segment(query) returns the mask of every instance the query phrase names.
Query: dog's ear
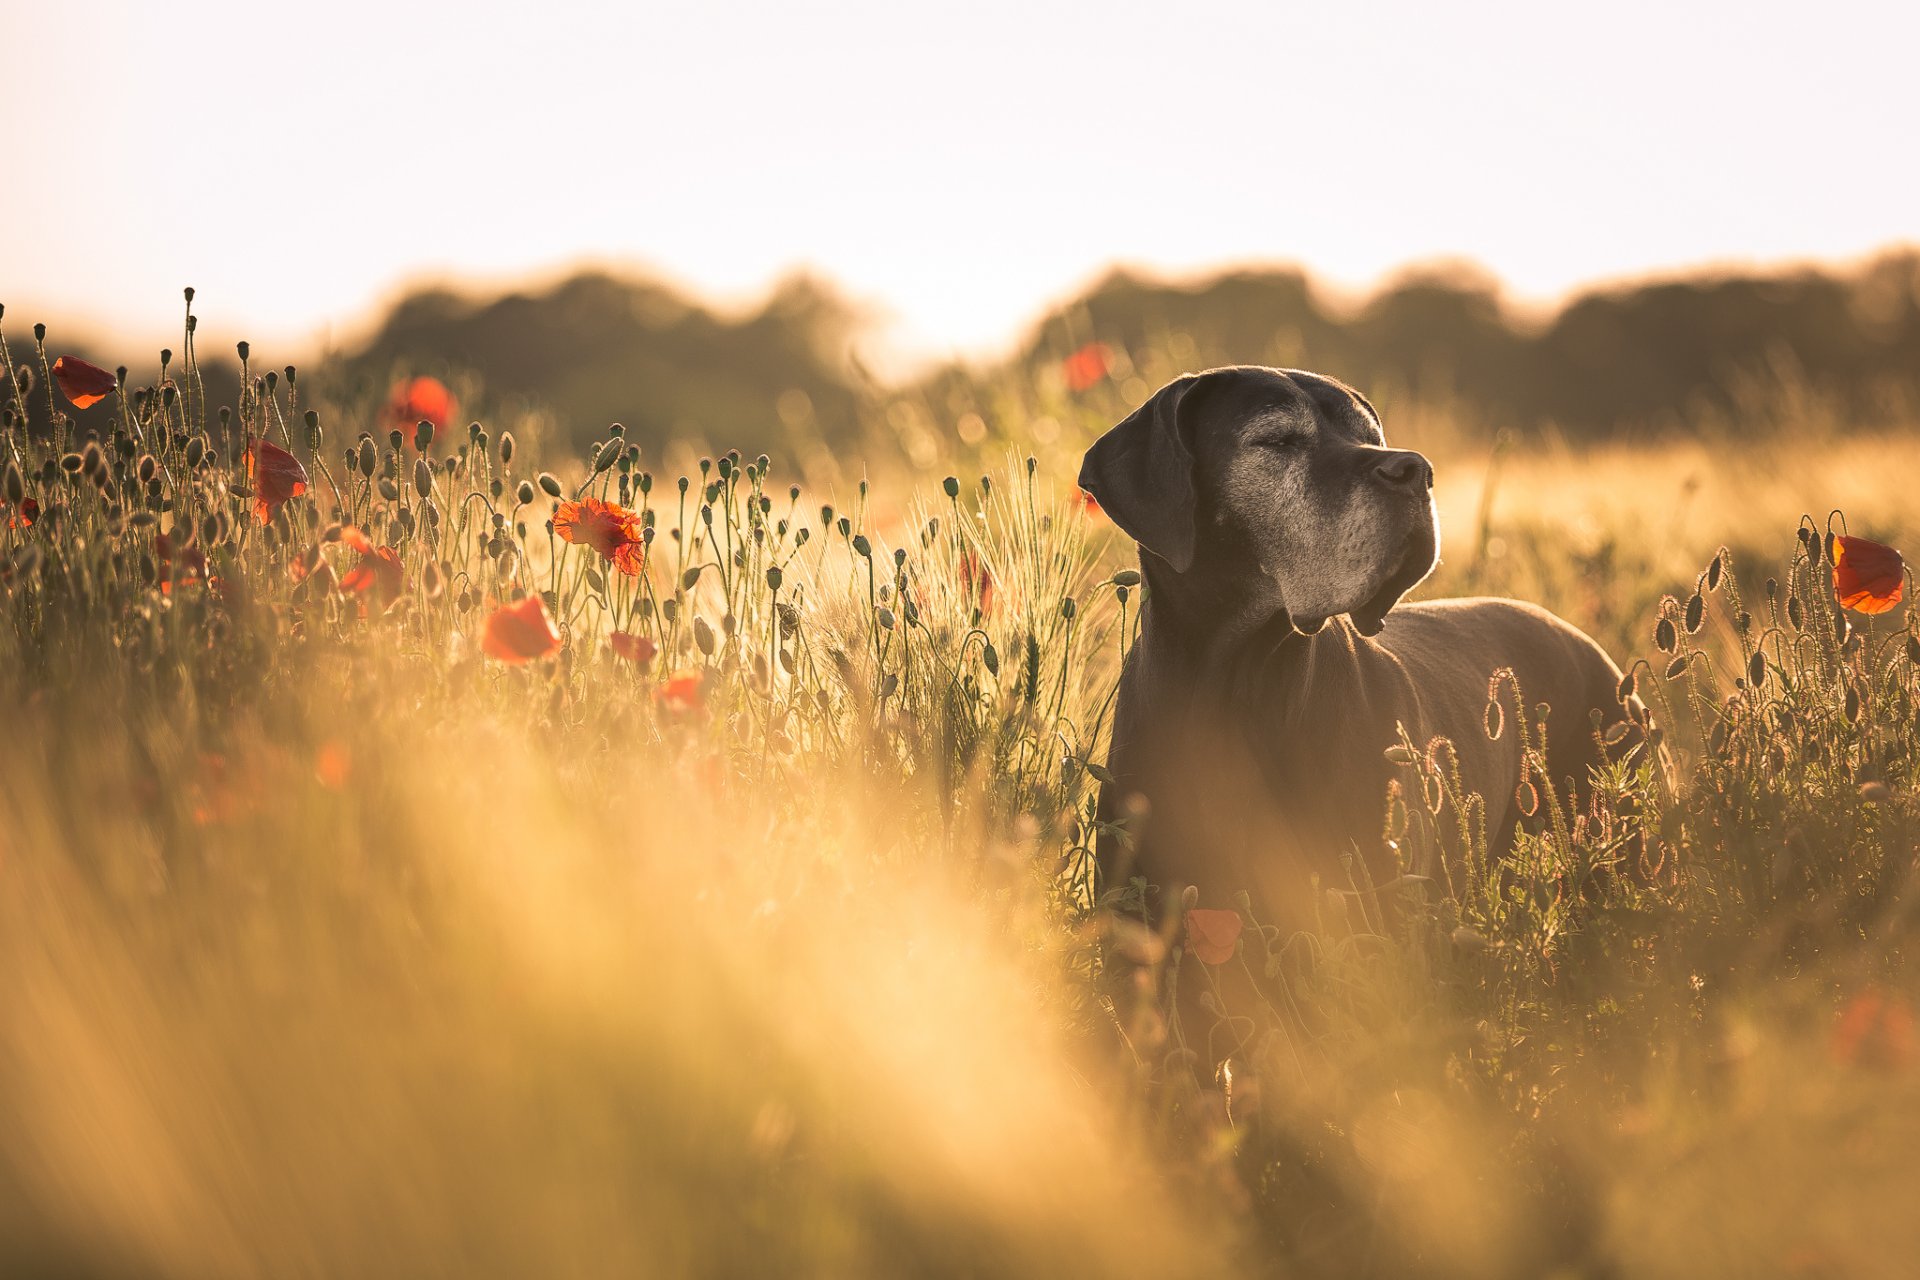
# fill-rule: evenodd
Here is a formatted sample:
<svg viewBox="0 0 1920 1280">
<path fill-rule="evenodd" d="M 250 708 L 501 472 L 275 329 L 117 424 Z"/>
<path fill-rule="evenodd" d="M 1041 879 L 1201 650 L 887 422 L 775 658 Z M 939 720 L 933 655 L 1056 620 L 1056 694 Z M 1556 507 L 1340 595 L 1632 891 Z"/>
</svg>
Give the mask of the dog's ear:
<svg viewBox="0 0 1920 1280">
<path fill-rule="evenodd" d="M 1100 437 L 1087 451 L 1078 481 L 1123 532 L 1183 573 L 1192 565 L 1196 538 L 1191 409 L 1183 416 L 1183 407 L 1204 375 L 1186 375 L 1164 386 L 1124 420 Z"/>
</svg>

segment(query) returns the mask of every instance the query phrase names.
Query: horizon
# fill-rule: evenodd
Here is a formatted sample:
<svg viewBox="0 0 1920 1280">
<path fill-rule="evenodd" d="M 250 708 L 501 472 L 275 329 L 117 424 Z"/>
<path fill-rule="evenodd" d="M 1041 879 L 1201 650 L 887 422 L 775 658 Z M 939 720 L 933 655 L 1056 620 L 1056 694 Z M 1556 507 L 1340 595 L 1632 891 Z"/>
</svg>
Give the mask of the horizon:
<svg viewBox="0 0 1920 1280">
<path fill-rule="evenodd" d="M 213 328 L 297 355 L 368 332 L 383 308 L 424 279 L 477 288 L 559 278 L 584 262 L 634 269 L 724 309 L 750 304 L 796 271 L 819 275 L 876 318 L 869 352 L 884 366 L 995 354 L 1054 305 L 1118 265 L 1179 279 L 1246 265 L 1297 264 L 1336 293 L 1368 293 L 1420 263 L 1467 260 L 1499 279 L 1510 305 L 1546 307 L 1580 289 L 1712 268 L 1848 262 L 1915 239 L 1920 175 L 1901 164 L 1901 59 L 1920 36 L 1920 15 L 1847 4 L 1814 29 L 1787 8 L 1628 6 L 1600 24 L 1499 6 L 1439 14 L 1399 2 L 1288 16 L 1233 2 L 1171 19 L 1142 4 L 1087 15 L 1067 4 L 953 13 L 856 4 L 804 15 L 753 2 L 676 15 L 563 5 L 539 25 L 468 15 L 456 26 L 423 0 L 344 5 L 319 22 L 219 1 L 157 11 L 94 1 L 47 8 L 0 0 L 12 38 L 0 52 L 0 95 L 13 119 L 43 122 L 14 153 L 21 182 L 0 228 L 23 252 L 0 275 L 0 302 L 69 327 L 111 335 L 170 331 L 182 286 L 193 284 Z"/>
</svg>

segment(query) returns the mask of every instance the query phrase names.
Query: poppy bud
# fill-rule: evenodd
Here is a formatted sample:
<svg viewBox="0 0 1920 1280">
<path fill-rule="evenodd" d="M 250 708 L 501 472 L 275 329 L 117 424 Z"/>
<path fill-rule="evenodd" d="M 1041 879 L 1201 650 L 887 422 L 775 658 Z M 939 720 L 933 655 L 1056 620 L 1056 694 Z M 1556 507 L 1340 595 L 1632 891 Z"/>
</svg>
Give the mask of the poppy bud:
<svg viewBox="0 0 1920 1280">
<path fill-rule="evenodd" d="M 358 468 L 363 476 L 370 478 L 374 473 L 377 462 L 377 452 L 372 438 L 363 437 L 360 443 L 357 456 Z"/>
<path fill-rule="evenodd" d="M 399 488 L 390 477 L 382 476 L 378 482 L 379 493 L 388 501 L 397 501 L 399 496 Z"/>
<path fill-rule="evenodd" d="M 59 467 L 70 475 L 76 475 L 80 473 L 85 465 L 82 456 L 78 453 L 69 452 L 59 459 Z"/>
<path fill-rule="evenodd" d="M 533 482 L 522 480 L 517 487 L 515 495 L 517 502 L 521 505 L 529 505 L 535 500 L 536 494 Z"/>
<path fill-rule="evenodd" d="M 957 477 L 949 476 L 943 480 L 943 490 L 950 499 L 957 499 L 959 488 L 959 483 Z"/>
<path fill-rule="evenodd" d="M 317 411 L 308 409 L 303 417 L 307 430 L 307 441 L 310 450 L 316 452 L 321 448 L 323 441 L 323 433 L 320 425 Z"/>
<path fill-rule="evenodd" d="M 853 550 L 863 558 L 871 558 L 871 543 L 864 534 L 854 535 L 852 542 Z"/>
<path fill-rule="evenodd" d="M 1130 587 L 1138 584 L 1141 580 L 1141 575 L 1136 569 L 1123 569 L 1114 574 L 1112 580 L 1119 587 Z"/>
<path fill-rule="evenodd" d="M 4 478 L 0 480 L 0 490 L 9 506 L 17 506 L 24 501 L 26 494 L 26 481 L 17 462 L 9 459 L 4 471 Z"/>
<path fill-rule="evenodd" d="M 896 620 L 894 615 L 888 607 L 882 606 L 877 611 L 877 620 L 882 628 L 889 631 L 894 629 Z"/>
<path fill-rule="evenodd" d="M 1704 604 L 1702 596 L 1696 591 L 1688 600 L 1685 611 L 1685 617 L 1686 629 L 1689 634 L 1697 633 L 1702 625 L 1704 617 Z"/>
<path fill-rule="evenodd" d="M 551 497 L 556 499 L 562 496 L 562 488 L 559 481 L 548 472 L 540 472 L 538 478 L 539 487 Z"/>
<path fill-rule="evenodd" d="M 696 645 L 704 655 L 711 657 L 714 651 L 715 643 L 711 627 L 703 618 L 695 617 L 693 624 L 693 632 Z"/>
<path fill-rule="evenodd" d="M 499 443 L 499 450 L 502 464 L 510 464 L 515 450 L 515 441 L 511 431 L 502 432 Z"/>
<path fill-rule="evenodd" d="M 433 471 L 429 462 L 423 457 L 416 461 L 414 480 L 414 486 L 417 494 L 423 499 L 429 497 L 433 490 Z"/>
</svg>

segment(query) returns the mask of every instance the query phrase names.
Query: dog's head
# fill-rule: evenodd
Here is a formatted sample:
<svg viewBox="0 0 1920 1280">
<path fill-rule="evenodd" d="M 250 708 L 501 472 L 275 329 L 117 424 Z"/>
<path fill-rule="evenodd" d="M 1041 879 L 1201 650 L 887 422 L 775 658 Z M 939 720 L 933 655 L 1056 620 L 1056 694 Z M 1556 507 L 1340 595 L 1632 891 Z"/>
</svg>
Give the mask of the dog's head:
<svg viewBox="0 0 1920 1280">
<path fill-rule="evenodd" d="M 1361 395 L 1333 379 L 1310 373 L 1253 367 L 1230 367 L 1182 377 L 1165 386 L 1088 450 L 1079 481 L 1121 529 L 1177 574 L 1222 582 L 1255 606 L 1286 614 L 1300 631 L 1314 632 L 1331 617 L 1348 613 L 1362 634 L 1376 635 L 1388 610 L 1435 566 L 1438 548 L 1430 463 L 1419 453 L 1387 448 L 1377 414 Z"/>
</svg>

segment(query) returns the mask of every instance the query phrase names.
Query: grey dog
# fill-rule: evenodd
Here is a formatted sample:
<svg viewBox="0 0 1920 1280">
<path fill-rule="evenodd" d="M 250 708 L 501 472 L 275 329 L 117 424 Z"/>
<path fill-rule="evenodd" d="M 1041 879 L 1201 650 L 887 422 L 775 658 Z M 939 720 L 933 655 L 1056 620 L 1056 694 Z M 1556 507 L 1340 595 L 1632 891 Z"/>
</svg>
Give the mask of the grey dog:
<svg viewBox="0 0 1920 1280">
<path fill-rule="evenodd" d="M 1602 729 L 1628 719 L 1636 736 L 1644 708 L 1622 698 L 1620 669 L 1589 636 L 1542 608 L 1491 597 L 1395 604 L 1438 563 L 1431 464 L 1419 453 L 1387 447 L 1378 415 L 1362 395 L 1332 378 L 1300 371 L 1232 366 L 1176 379 L 1098 440 L 1086 455 L 1079 483 L 1138 545 L 1146 592 L 1140 633 L 1121 677 L 1103 815 L 1141 814 L 1126 840 L 1103 840 L 1099 881 L 1109 890 L 1142 875 L 1171 910 L 1189 885 L 1206 906 L 1229 907 L 1236 891 L 1249 890 L 1269 921 L 1302 928 L 1317 919 L 1311 880 L 1346 889 L 1355 876 L 1342 857 L 1361 857 L 1374 883 L 1434 867 L 1397 865 L 1420 852 L 1389 855 L 1383 835 L 1384 796 L 1397 766 L 1385 756 L 1403 728 L 1418 747 L 1443 734 L 1455 744 L 1465 787 L 1485 797 L 1487 830 L 1496 852 L 1509 846 L 1523 814 L 1520 735 L 1490 736 L 1484 722 L 1493 673 L 1511 670 L 1528 704 L 1550 703 L 1546 752 L 1553 776 L 1580 784 L 1605 752 L 1590 713 L 1598 710 Z"/>
</svg>

